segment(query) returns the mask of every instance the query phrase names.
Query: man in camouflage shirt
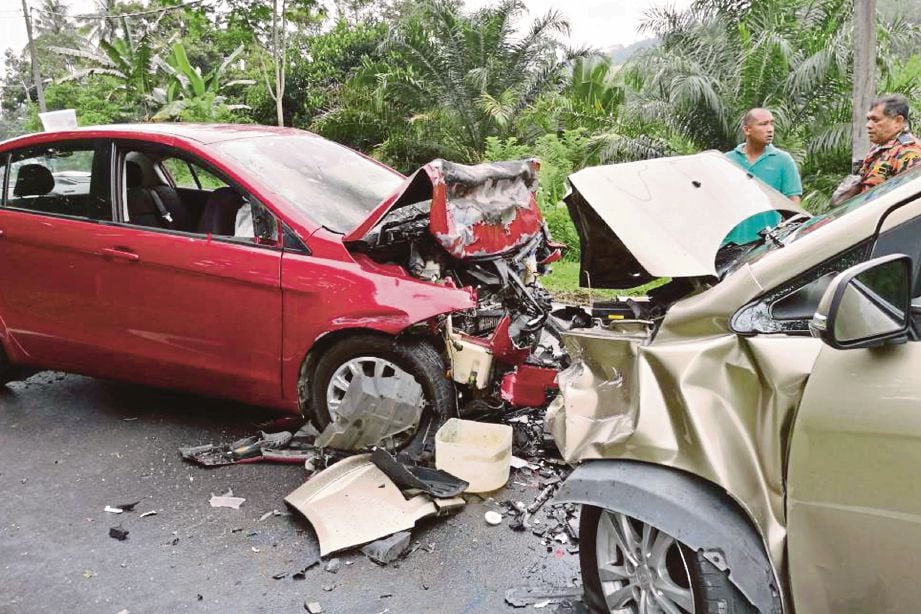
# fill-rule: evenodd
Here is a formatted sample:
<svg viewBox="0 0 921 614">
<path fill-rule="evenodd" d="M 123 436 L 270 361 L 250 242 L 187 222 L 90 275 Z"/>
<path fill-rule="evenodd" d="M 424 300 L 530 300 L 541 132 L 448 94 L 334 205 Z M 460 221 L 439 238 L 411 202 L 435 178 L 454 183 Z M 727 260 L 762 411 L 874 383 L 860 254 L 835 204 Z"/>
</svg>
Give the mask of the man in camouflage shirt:
<svg viewBox="0 0 921 614">
<path fill-rule="evenodd" d="M 838 186 L 833 197 L 833 203 L 841 202 L 852 196 L 863 192 L 899 174 L 921 162 L 921 142 L 909 132 L 909 107 L 907 99 L 900 94 L 882 96 L 874 100 L 867 115 L 867 130 L 869 139 L 873 145 L 863 161 L 856 175 L 849 176 Z"/>
</svg>

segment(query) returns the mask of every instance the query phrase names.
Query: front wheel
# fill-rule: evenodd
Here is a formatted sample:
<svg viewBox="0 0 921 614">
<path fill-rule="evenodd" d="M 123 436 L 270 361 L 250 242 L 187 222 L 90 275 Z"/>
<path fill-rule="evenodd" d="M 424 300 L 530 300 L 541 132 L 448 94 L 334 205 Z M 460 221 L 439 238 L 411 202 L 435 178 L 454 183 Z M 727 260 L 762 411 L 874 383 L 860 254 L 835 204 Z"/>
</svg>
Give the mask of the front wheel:
<svg viewBox="0 0 921 614">
<path fill-rule="evenodd" d="M 580 560 L 587 603 L 593 612 L 616 614 L 709 614 L 714 611 L 723 614 L 748 614 L 757 612 L 724 573 L 702 556 L 666 533 L 623 513 L 587 505 L 582 507 L 580 526 Z"/>
<path fill-rule="evenodd" d="M 429 340 L 418 338 L 395 339 L 381 335 L 363 334 L 346 338 L 333 346 L 319 359 L 310 387 L 310 400 L 318 426 L 322 430 L 339 415 L 341 408 L 350 402 L 350 395 L 357 389 L 380 391 L 410 388 L 417 384 L 421 389 L 421 417 L 415 428 L 393 438 L 391 448 L 411 447 L 413 453 L 421 453 L 423 443 L 447 418 L 456 415 L 456 394 L 453 384 L 446 376 L 446 369 L 442 356 Z"/>
</svg>

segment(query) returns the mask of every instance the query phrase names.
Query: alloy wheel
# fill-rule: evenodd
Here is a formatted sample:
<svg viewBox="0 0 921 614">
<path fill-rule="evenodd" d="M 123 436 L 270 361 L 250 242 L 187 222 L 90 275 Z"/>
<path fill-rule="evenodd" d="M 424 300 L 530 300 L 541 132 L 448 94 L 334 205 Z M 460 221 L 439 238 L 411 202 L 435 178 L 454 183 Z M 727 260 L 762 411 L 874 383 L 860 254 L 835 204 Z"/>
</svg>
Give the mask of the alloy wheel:
<svg viewBox="0 0 921 614">
<path fill-rule="evenodd" d="M 685 553 L 676 539 L 650 525 L 618 512 L 603 510 L 599 520 L 596 544 L 598 571 L 605 603 L 612 614 L 695 614 L 694 601 Z"/>
</svg>

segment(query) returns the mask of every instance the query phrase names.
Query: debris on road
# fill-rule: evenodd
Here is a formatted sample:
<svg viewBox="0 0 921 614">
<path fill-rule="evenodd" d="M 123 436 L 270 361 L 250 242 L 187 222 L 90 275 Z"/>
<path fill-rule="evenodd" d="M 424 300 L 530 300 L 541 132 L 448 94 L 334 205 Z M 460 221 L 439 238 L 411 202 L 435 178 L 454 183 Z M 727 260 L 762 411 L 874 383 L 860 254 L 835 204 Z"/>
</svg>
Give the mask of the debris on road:
<svg viewBox="0 0 921 614">
<path fill-rule="evenodd" d="M 503 518 L 502 514 L 492 510 L 485 512 L 485 521 L 490 525 L 496 526 L 502 523 Z"/>
<path fill-rule="evenodd" d="M 151 516 L 157 515 L 159 513 L 155 510 L 150 510 L 152 511 L 145 512 L 140 515 L 139 518 L 145 518 Z"/>
<path fill-rule="evenodd" d="M 212 508 L 226 508 L 239 509 L 241 505 L 245 502 L 245 498 L 233 496 L 233 491 L 229 489 L 225 494 L 220 496 L 212 494 L 209 503 Z"/>
<path fill-rule="evenodd" d="M 380 565 L 386 565 L 400 558 L 409 547 L 411 539 L 411 533 L 408 531 L 403 531 L 366 545 L 361 549 L 362 553 L 374 562 Z"/>
<path fill-rule="evenodd" d="M 339 572 L 341 568 L 341 563 L 338 558 L 334 558 L 329 560 L 325 566 L 325 571 L 330 573 L 335 574 Z"/>
<path fill-rule="evenodd" d="M 484 423 L 451 418 L 435 434 L 435 445 L 436 467 L 470 483 L 465 492 L 474 493 L 493 491 L 503 487 L 508 482 L 513 438 L 513 430 L 509 425 Z"/>
<path fill-rule="evenodd" d="M 179 448 L 179 452 L 183 459 L 194 462 L 201 466 L 210 467 L 266 461 L 296 464 L 302 463 L 311 458 L 311 452 L 287 448 L 294 438 L 291 432 L 283 431 L 276 433 L 260 432 L 259 436 L 251 436 L 224 444 L 208 444 Z"/>
<path fill-rule="evenodd" d="M 534 607 L 545 607 L 552 603 L 560 603 L 564 601 L 582 601 L 583 591 L 582 587 L 566 588 L 561 588 L 534 586 L 513 588 L 506 591 L 505 598 L 506 603 L 516 608 L 526 607 L 530 605 Z"/>
<path fill-rule="evenodd" d="M 311 614 L 322 614 L 325 612 L 319 602 L 305 602 L 304 608 Z"/>
<path fill-rule="evenodd" d="M 128 538 L 129 532 L 126 528 L 125 530 L 122 525 L 117 525 L 119 526 L 110 528 L 109 532 L 109 536 L 117 540 L 122 541 L 126 540 Z"/>
<path fill-rule="evenodd" d="M 407 499 L 393 481 L 372 462 L 368 453 L 345 458 L 316 475 L 285 498 L 286 502 L 306 517 L 314 527 L 320 544 L 321 556 L 374 541 L 388 535 L 411 529 L 420 518 L 439 514 L 440 509 L 427 494 L 418 494 Z M 454 509 L 458 503 L 450 499 L 444 509 Z"/>
<path fill-rule="evenodd" d="M 384 449 L 378 448 L 371 454 L 371 461 L 393 481 L 397 486 L 407 489 L 416 489 L 440 498 L 454 497 L 464 492 L 470 484 L 444 471 L 423 466 L 407 465 L 400 462 L 392 455 Z"/>
<path fill-rule="evenodd" d="M 106 505 L 104 509 L 104 512 L 114 514 L 120 514 L 124 512 L 122 511 L 125 511 L 120 508 L 107 505 Z"/>
</svg>

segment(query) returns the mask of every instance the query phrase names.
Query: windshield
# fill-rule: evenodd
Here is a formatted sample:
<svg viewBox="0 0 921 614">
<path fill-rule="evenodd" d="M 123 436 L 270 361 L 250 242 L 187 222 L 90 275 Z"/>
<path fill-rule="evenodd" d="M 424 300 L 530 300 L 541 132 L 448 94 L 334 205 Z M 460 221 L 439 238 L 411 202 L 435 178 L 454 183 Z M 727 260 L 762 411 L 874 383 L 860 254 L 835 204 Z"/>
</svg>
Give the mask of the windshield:
<svg viewBox="0 0 921 614">
<path fill-rule="evenodd" d="M 215 146 L 218 150 L 234 159 L 238 164 L 259 177 L 275 191 L 316 223 L 336 232 L 344 233 L 356 227 L 365 220 L 372 210 L 399 187 L 404 178 L 398 173 L 347 148 L 315 135 L 303 134 L 226 141 Z"/>
<path fill-rule="evenodd" d="M 921 166 L 917 166 L 863 193 L 853 197 L 822 214 L 809 217 L 795 216 L 786 223 L 779 226 L 756 244 L 749 244 L 749 248 L 739 260 L 734 262 L 730 270 L 735 270 L 741 264 L 755 262 L 768 253 L 803 238 L 819 228 L 856 210 L 881 197 L 892 190 L 921 176 Z"/>
</svg>

